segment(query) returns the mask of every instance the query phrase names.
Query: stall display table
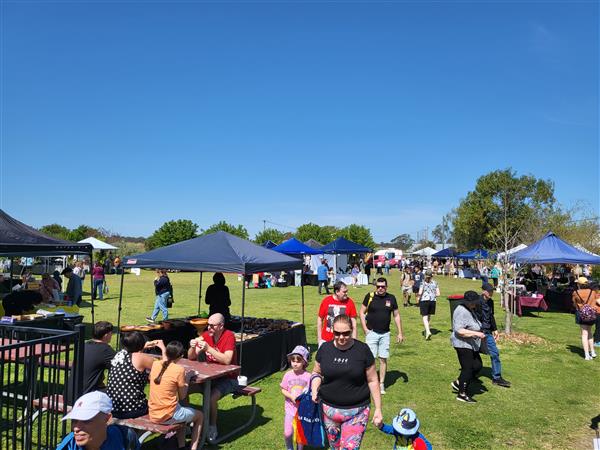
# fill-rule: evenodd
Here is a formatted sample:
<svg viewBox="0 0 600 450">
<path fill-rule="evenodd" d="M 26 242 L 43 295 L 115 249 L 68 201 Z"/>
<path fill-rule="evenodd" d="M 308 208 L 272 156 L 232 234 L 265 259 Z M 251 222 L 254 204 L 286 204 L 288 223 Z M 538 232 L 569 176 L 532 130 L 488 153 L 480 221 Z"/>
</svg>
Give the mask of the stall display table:
<svg viewBox="0 0 600 450">
<path fill-rule="evenodd" d="M 285 369 L 287 365 L 287 354 L 292 351 L 295 346 L 300 345 L 306 346 L 306 333 L 304 324 L 297 323 L 284 330 L 273 330 L 248 340 L 244 340 L 243 351 L 241 351 L 241 342 L 236 342 L 236 349 L 238 356 L 242 353 L 242 365 L 241 374 L 247 377 L 250 383 Z M 162 329 L 151 330 L 142 332 L 149 340 L 162 339 L 165 345 L 174 340 L 179 340 L 187 351 L 190 340 L 198 336 L 196 329 L 188 322 L 183 319 L 173 319 L 182 323 L 168 330 Z M 240 331 L 240 323 L 234 321 L 229 328 L 236 333 Z"/>
<path fill-rule="evenodd" d="M 548 307 L 544 299 L 544 295 L 539 294 L 535 296 L 518 296 L 516 304 L 516 312 L 518 316 L 522 316 L 522 307 L 526 307 L 537 308 L 547 312 Z"/>
</svg>

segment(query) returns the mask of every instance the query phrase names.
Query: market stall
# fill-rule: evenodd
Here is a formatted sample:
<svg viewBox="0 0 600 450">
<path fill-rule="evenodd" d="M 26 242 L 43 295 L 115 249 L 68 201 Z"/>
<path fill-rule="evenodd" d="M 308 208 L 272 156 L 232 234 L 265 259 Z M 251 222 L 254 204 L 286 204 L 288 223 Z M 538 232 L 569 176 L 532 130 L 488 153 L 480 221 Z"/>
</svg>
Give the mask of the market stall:
<svg viewBox="0 0 600 450">
<path fill-rule="evenodd" d="M 300 269 L 302 265 L 302 261 L 263 247 L 225 232 L 219 231 L 140 254 L 126 257 L 124 267 L 153 268 L 161 268 L 200 272 L 200 282 L 198 304 L 198 312 L 201 308 L 202 290 L 202 272 L 211 272 L 236 273 L 244 275 L 262 272 L 273 272 Z M 241 320 L 240 327 L 239 364 L 244 372 L 246 364 L 260 356 L 251 353 L 243 360 L 243 355 L 247 353 L 246 340 L 247 332 L 244 328 L 245 321 Z M 124 278 L 122 274 L 121 279 L 117 325 L 120 333 L 120 325 L 123 295 Z M 245 300 L 246 292 L 245 283 L 242 283 L 242 318 L 245 317 Z M 304 297 L 302 297 L 302 316 L 304 321 Z M 263 349 L 257 348 L 258 353 L 266 353 Z"/>
</svg>

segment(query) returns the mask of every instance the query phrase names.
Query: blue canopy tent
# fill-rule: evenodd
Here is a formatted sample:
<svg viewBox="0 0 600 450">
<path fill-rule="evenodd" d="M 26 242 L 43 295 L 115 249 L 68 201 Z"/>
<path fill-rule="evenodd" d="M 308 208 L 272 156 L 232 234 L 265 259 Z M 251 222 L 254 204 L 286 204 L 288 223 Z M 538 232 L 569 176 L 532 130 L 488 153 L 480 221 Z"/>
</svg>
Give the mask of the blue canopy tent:
<svg viewBox="0 0 600 450">
<path fill-rule="evenodd" d="M 288 255 L 293 256 L 322 254 L 324 252 L 322 250 L 318 250 L 311 247 L 294 238 L 291 238 L 277 246 L 272 248 L 272 250 Z"/>
<path fill-rule="evenodd" d="M 456 255 L 457 258 L 466 259 L 486 259 L 490 256 L 487 250 L 481 249 L 475 249 L 470 251 Z"/>
<path fill-rule="evenodd" d="M 580 250 L 562 240 L 552 232 L 548 232 L 544 237 L 524 249 L 514 253 L 510 256 L 510 260 L 517 263 L 528 264 L 538 263 L 541 264 L 561 263 L 574 264 L 587 264 L 600 265 L 600 257 Z"/>
<path fill-rule="evenodd" d="M 445 248 L 432 255 L 431 256 L 435 258 L 451 258 L 456 257 L 457 253 L 454 248 Z"/>
<path fill-rule="evenodd" d="M 319 253 L 336 254 L 345 254 L 364 253 L 368 253 L 373 252 L 371 248 L 360 245 L 354 242 L 348 240 L 342 237 L 340 237 L 335 240 L 323 246 L 319 251 Z"/>
<path fill-rule="evenodd" d="M 202 272 L 219 272 L 249 274 L 268 271 L 302 269 L 302 261 L 266 248 L 223 231 L 219 231 L 192 239 L 124 258 L 124 267 L 175 269 L 179 270 L 200 272 L 200 279 L 198 313 L 200 313 L 202 293 Z M 120 330 L 120 321 L 122 306 L 123 282 L 124 278 L 122 273 L 119 300 L 117 330 Z M 245 283 L 242 283 L 242 320 L 245 315 Z M 302 319 L 304 323 L 304 296 L 302 290 Z M 241 329 L 243 344 L 243 328 L 244 320 Z M 240 366 L 242 358 L 242 353 L 240 349 Z"/>
<path fill-rule="evenodd" d="M 262 247 L 264 247 L 268 249 L 272 249 L 274 247 L 278 245 L 273 242 L 274 241 L 268 240 L 262 244 Z"/>
</svg>

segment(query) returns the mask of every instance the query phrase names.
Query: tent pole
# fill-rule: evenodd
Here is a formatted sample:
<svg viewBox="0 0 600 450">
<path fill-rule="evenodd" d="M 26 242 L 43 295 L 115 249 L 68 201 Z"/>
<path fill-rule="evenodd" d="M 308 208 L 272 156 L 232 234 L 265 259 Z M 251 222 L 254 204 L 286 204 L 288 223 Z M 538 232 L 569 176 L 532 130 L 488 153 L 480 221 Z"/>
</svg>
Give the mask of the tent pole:
<svg viewBox="0 0 600 450">
<path fill-rule="evenodd" d="M 10 258 L 10 291 L 12 292 L 13 283 L 14 267 L 13 269 L 14 264 L 14 261 L 12 255 Z"/>
<path fill-rule="evenodd" d="M 116 346 L 116 349 L 120 349 L 121 336 L 120 325 L 121 316 L 122 304 L 123 290 L 124 278 L 124 274 L 125 272 L 123 267 L 122 269 L 120 285 L 119 302 L 118 309 L 117 330 L 118 334 Z"/>
<path fill-rule="evenodd" d="M 90 293 L 91 299 L 91 304 L 92 325 L 96 324 L 95 323 L 95 307 L 94 296 L 95 294 L 94 289 L 93 274 L 92 276 L 93 268 L 93 249 L 90 253 L 90 273 L 91 295 Z"/>
<path fill-rule="evenodd" d="M 201 311 L 201 310 L 202 289 L 203 273 L 204 272 L 200 272 L 199 288 L 198 301 L 198 316 L 200 315 Z"/>
<path fill-rule="evenodd" d="M 301 289 L 302 307 L 302 323 L 305 324 L 305 300 L 304 289 L 304 285 L 302 277 L 301 278 Z"/>
<path fill-rule="evenodd" d="M 242 290 L 242 309 L 241 326 L 240 333 L 241 337 L 240 346 L 239 359 L 238 363 L 241 367 L 242 365 L 242 358 L 244 338 L 244 329 L 245 307 L 245 273 L 243 277 Z M 241 373 L 241 369 L 240 370 L 240 375 Z"/>
</svg>

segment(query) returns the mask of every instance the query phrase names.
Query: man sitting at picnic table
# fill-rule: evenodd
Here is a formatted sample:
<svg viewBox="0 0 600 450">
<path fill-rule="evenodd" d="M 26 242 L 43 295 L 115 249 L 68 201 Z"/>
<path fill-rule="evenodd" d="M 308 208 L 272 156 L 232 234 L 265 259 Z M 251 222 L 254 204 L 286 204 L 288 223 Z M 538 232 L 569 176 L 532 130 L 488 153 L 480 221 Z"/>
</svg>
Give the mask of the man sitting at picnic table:
<svg viewBox="0 0 600 450">
<path fill-rule="evenodd" d="M 197 359 L 201 354 L 205 354 L 207 363 L 227 365 L 237 364 L 236 345 L 234 332 L 224 328 L 224 316 L 218 312 L 209 317 L 207 330 L 203 332 L 199 338 L 191 340 L 188 352 L 188 359 L 192 360 Z M 212 443 L 217 440 L 218 433 L 216 425 L 218 401 L 222 397 L 239 389 L 236 374 L 232 374 L 213 381 L 210 402 L 210 420 L 208 432 L 208 440 Z M 192 391 L 199 392 L 199 385 Z"/>
<path fill-rule="evenodd" d="M 112 402 L 106 394 L 99 391 L 94 391 L 80 397 L 75 403 L 70 413 L 64 416 L 63 420 L 71 419 L 72 430 L 57 447 L 56 450 L 137 450 L 141 448 L 136 434 L 132 429 L 117 425 L 108 425 L 112 417 Z"/>
</svg>

